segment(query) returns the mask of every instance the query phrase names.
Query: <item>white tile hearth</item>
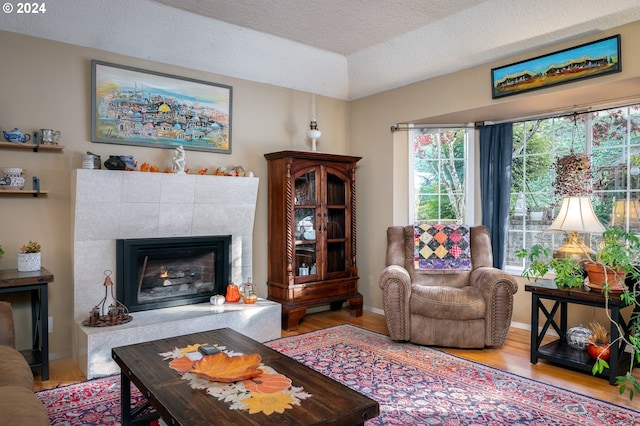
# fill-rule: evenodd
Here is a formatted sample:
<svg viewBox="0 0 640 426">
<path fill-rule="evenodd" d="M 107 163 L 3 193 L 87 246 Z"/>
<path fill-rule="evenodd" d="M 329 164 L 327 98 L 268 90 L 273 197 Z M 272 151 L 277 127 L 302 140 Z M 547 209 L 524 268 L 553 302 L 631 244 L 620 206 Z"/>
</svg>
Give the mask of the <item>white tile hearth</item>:
<svg viewBox="0 0 640 426">
<path fill-rule="evenodd" d="M 72 213 L 74 276 L 74 319 L 77 325 L 73 345 L 74 358 L 88 378 L 94 377 L 106 353 L 110 357 L 110 347 L 141 338 L 147 341 L 165 337 L 168 330 L 185 330 L 185 322 L 194 327 L 206 326 L 210 329 L 228 326 L 238 313 L 230 309 L 222 314 L 211 311 L 208 306 L 198 313 L 197 320 L 187 314 L 188 310 L 177 310 L 177 314 L 159 319 L 153 314 L 134 313 L 134 320 L 129 324 L 103 328 L 87 330 L 80 325 L 95 305 L 99 303 L 104 295 L 104 271 L 110 270 L 116 286 L 115 277 L 115 243 L 117 239 L 216 235 L 232 235 L 232 261 L 231 280 L 236 283 L 246 282 L 252 275 L 252 239 L 259 178 L 233 177 L 80 169 L 72 173 Z M 237 330 L 250 336 L 251 330 L 269 328 L 269 333 L 258 336 L 261 341 L 280 337 L 280 312 L 272 317 L 271 311 L 277 311 L 271 302 L 264 301 L 259 307 L 264 309 L 268 306 L 269 319 L 250 317 L 252 325 L 237 326 Z M 146 317 L 158 319 L 158 324 L 147 323 Z"/>
<path fill-rule="evenodd" d="M 281 304 L 261 299 L 256 304 L 246 305 L 242 303 L 226 303 L 220 306 L 214 306 L 208 303 L 204 303 L 132 313 L 133 320 L 125 324 L 109 327 L 84 327 L 81 320 L 76 322 L 76 339 L 81 347 L 89 349 L 77 354 L 76 361 L 88 379 L 120 372 L 118 365 L 111 359 L 111 349 L 115 347 L 139 343 L 147 341 L 227 327 L 231 328 L 259 342 L 264 342 L 281 337 L 280 329 L 281 323 Z M 215 342 L 193 342 L 197 343 L 217 343 Z"/>
</svg>

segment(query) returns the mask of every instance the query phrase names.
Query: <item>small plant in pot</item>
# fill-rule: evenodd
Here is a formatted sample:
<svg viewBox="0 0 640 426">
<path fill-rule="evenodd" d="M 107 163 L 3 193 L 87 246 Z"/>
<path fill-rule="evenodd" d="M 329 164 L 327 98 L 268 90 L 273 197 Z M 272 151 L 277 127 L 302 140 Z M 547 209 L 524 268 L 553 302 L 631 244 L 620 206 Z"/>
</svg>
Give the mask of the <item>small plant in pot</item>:
<svg viewBox="0 0 640 426">
<path fill-rule="evenodd" d="M 30 239 L 29 243 L 22 246 L 18 255 L 18 271 L 22 272 L 26 272 L 37 271 L 41 269 L 41 245 L 36 241 L 31 241 Z"/>
<path fill-rule="evenodd" d="M 621 292 L 626 289 L 625 280 L 630 279 L 634 281 L 640 280 L 640 271 L 638 267 L 640 263 L 640 239 L 634 234 L 615 227 L 608 227 L 603 234 L 596 253 L 593 259 L 584 263 L 584 267 L 587 272 L 589 279 L 588 286 L 594 290 L 601 290 L 606 296 L 610 292 Z"/>
<path fill-rule="evenodd" d="M 545 276 L 550 270 L 554 270 L 556 275 L 554 281 L 558 287 L 581 287 L 584 281 L 584 274 L 581 266 L 568 257 L 562 258 L 555 258 L 551 257 L 551 250 L 538 244 L 532 246 L 529 250 L 525 249 L 520 250 L 515 254 L 520 258 L 527 258 L 531 264 L 523 271 L 522 275 L 535 281 Z"/>
</svg>

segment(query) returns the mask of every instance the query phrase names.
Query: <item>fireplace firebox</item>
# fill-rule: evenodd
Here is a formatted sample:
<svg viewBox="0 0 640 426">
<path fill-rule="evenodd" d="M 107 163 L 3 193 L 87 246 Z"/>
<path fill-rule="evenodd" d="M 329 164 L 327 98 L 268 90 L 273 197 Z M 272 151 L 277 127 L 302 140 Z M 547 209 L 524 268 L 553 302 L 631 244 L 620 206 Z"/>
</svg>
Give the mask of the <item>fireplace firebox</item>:
<svg viewBox="0 0 640 426">
<path fill-rule="evenodd" d="M 132 312 L 198 303 L 209 301 L 210 297 L 217 294 L 224 295 L 231 278 L 230 254 L 231 250 L 231 236 L 202 236 L 132 239 L 116 239 L 116 297 Z"/>
</svg>

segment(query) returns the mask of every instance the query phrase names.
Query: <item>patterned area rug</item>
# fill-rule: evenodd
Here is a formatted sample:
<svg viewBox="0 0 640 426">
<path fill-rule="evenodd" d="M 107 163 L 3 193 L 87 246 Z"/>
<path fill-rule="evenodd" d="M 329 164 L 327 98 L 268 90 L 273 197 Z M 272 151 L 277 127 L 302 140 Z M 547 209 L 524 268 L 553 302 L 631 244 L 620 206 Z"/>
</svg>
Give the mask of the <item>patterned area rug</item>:
<svg viewBox="0 0 640 426">
<path fill-rule="evenodd" d="M 106 377 L 90 380 L 77 384 L 37 392 L 37 395 L 45 406 L 52 426 L 91 425 L 121 425 L 120 394 L 120 375 L 112 375 Z M 132 385 L 132 400 L 136 401 L 136 407 L 143 399 L 142 394 Z"/>
<path fill-rule="evenodd" d="M 365 423 L 369 425 L 640 425 L 640 412 L 575 393 L 460 358 L 431 348 L 393 342 L 386 336 L 351 325 L 341 325 L 318 331 L 268 342 L 266 345 L 378 401 L 380 405 L 380 416 Z M 120 382 L 118 374 L 77 384 L 36 393 L 47 408 L 52 425 L 120 425 Z M 143 397 L 132 387 L 132 394 L 138 401 Z"/>
<path fill-rule="evenodd" d="M 267 343 L 271 347 L 379 402 L 381 414 L 366 425 L 640 425 L 640 412 L 568 391 L 448 354 L 431 348 L 393 341 L 387 336 L 350 325 L 342 325 L 298 336 L 280 339 Z"/>
</svg>

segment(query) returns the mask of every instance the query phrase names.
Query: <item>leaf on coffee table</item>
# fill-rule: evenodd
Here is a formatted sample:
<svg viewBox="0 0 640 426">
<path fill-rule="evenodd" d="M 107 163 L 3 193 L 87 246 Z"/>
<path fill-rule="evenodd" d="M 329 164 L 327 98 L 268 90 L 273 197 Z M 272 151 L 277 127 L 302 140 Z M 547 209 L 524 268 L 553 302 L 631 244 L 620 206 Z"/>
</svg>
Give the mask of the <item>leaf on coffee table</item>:
<svg viewBox="0 0 640 426">
<path fill-rule="evenodd" d="M 228 383 L 253 378 L 263 373 L 258 367 L 262 360 L 260 354 L 249 354 L 230 357 L 225 352 L 222 352 L 211 355 L 207 355 L 200 360 L 195 362 L 191 372 L 208 380 Z"/>
</svg>

